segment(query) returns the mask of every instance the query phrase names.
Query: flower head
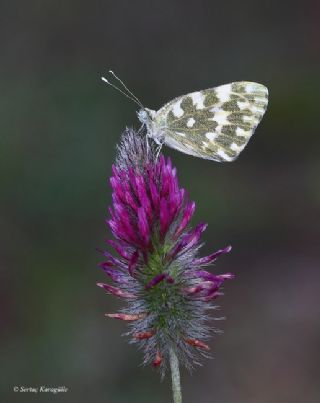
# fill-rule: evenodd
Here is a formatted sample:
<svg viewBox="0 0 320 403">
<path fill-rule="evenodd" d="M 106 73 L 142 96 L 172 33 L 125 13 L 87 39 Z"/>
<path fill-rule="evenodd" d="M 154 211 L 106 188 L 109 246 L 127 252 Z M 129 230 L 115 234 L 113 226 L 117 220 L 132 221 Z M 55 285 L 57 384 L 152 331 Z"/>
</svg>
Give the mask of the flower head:
<svg viewBox="0 0 320 403">
<path fill-rule="evenodd" d="M 118 313 L 105 314 L 106 316 L 126 321 L 130 324 L 130 330 L 127 334 L 131 337 L 131 341 L 140 345 L 144 351 L 144 363 L 151 363 L 164 371 L 170 349 L 174 348 L 181 362 L 189 368 L 198 361 L 199 355 L 206 356 L 210 349 L 206 342 L 210 335 L 211 329 L 207 323 L 210 318 L 208 311 L 214 307 L 212 302 L 221 294 L 221 287 L 225 280 L 234 278 L 231 273 L 221 274 L 214 274 L 206 270 L 220 255 L 227 253 L 231 250 L 230 246 L 219 250 L 206 257 L 198 257 L 198 251 L 201 246 L 201 236 L 207 225 L 202 222 L 193 228 L 188 227 L 195 208 L 195 203 L 189 200 L 187 192 L 179 186 L 176 168 L 162 154 L 158 159 L 152 145 L 148 145 L 147 140 L 131 130 L 127 129 L 118 148 L 118 156 L 111 179 L 113 206 L 109 209 L 110 217 L 107 222 L 115 239 L 106 241 L 114 250 L 117 256 L 107 251 L 103 252 L 105 259 L 100 265 L 113 284 L 97 283 L 109 293 L 127 301 L 127 306 Z"/>
</svg>

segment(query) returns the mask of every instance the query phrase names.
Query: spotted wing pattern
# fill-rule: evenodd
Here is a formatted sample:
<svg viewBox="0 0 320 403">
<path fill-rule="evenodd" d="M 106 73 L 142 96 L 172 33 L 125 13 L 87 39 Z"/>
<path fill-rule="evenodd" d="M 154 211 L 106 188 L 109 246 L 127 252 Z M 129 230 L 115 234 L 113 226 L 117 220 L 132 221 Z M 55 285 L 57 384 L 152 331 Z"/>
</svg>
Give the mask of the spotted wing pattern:
<svg viewBox="0 0 320 403">
<path fill-rule="evenodd" d="M 188 94 L 177 98 L 164 105 L 156 114 L 154 118 L 154 124 L 165 134 L 165 144 L 182 152 L 202 158 L 220 162 L 225 161 L 231 161 L 237 158 L 240 153 L 245 147 L 264 114 L 268 103 L 268 89 L 263 85 L 252 82 L 236 82 Z"/>
</svg>

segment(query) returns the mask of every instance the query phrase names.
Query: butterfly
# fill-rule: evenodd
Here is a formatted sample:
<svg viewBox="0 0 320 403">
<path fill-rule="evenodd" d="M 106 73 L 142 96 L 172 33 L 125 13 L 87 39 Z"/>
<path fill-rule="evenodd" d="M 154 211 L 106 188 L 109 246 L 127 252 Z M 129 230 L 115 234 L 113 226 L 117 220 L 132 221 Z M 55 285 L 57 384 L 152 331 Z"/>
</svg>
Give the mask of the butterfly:
<svg viewBox="0 0 320 403">
<path fill-rule="evenodd" d="M 264 85 L 253 82 L 240 81 L 186 94 L 169 101 L 157 111 L 152 110 L 144 107 L 139 100 L 112 71 L 109 72 L 119 80 L 128 93 L 124 92 L 103 77 L 102 79 L 136 102 L 141 108 L 137 114 L 140 121 L 146 129 L 148 137 L 153 139 L 161 148 L 163 144 L 189 155 L 219 162 L 234 161 L 245 147 L 261 120 L 266 110 L 268 102 L 268 90 Z"/>
</svg>

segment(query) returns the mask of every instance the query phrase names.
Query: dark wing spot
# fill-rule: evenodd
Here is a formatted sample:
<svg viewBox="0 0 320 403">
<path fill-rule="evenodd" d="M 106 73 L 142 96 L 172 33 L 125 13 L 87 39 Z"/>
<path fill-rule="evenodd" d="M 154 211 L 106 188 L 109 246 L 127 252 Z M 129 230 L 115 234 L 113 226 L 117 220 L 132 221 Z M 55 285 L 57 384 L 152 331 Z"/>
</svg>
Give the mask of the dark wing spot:
<svg viewBox="0 0 320 403">
<path fill-rule="evenodd" d="M 205 98 L 204 101 L 204 105 L 205 107 L 209 107 L 216 104 L 220 101 L 216 94 L 215 90 L 206 90 Z"/>
<path fill-rule="evenodd" d="M 239 111 L 240 109 L 238 105 L 236 100 L 233 100 L 223 103 L 221 108 L 225 111 L 231 111 L 229 112 Z"/>
<path fill-rule="evenodd" d="M 184 112 L 188 113 L 192 112 L 196 110 L 196 108 L 193 104 L 192 98 L 188 96 L 187 96 L 185 97 L 184 97 L 180 105 Z"/>
</svg>

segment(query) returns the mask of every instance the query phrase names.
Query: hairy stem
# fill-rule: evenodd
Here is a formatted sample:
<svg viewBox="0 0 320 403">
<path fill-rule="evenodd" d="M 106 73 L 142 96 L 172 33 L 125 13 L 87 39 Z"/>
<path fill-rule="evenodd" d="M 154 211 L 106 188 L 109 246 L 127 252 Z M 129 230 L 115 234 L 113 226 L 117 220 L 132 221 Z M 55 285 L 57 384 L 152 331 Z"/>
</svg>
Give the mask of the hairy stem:
<svg viewBox="0 0 320 403">
<path fill-rule="evenodd" d="M 170 351 L 170 363 L 172 382 L 173 399 L 174 403 L 182 403 L 181 387 L 180 382 L 179 362 L 175 352 L 173 348 L 171 346 Z"/>
</svg>

